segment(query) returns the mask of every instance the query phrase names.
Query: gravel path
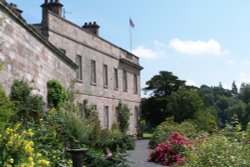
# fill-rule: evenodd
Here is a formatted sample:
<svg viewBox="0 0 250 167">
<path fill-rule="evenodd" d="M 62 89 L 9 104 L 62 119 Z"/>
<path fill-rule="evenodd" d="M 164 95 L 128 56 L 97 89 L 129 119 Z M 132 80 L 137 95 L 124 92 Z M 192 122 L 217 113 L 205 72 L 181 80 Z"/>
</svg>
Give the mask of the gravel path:
<svg viewBox="0 0 250 167">
<path fill-rule="evenodd" d="M 148 149 L 148 144 L 149 140 L 138 140 L 134 143 L 136 144 L 135 149 L 135 150 L 127 152 L 128 155 L 126 159 L 128 160 L 130 166 L 133 167 L 160 167 L 162 166 L 151 162 L 147 162 L 147 159 L 151 151 L 152 150 Z"/>
</svg>

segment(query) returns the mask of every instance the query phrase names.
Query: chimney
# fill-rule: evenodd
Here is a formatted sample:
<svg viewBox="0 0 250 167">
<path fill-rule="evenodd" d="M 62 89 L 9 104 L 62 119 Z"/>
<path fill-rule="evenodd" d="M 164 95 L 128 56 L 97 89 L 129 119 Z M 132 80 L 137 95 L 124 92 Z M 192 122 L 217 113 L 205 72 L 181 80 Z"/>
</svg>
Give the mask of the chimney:
<svg viewBox="0 0 250 167">
<path fill-rule="evenodd" d="M 98 25 L 97 24 L 94 20 L 93 24 L 92 22 L 87 23 L 87 21 L 82 27 L 82 28 L 93 34 L 97 36 L 99 36 L 99 30 L 100 26 Z"/>
<path fill-rule="evenodd" d="M 12 11 L 18 15 L 20 18 L 23 11 L 18 8 L 16 4 L 12 3 L 10 3 L 10 7 Z"/>
<path fill-rule="evenodd" d="M 44 0 L 44 4 L 41 5 L 42 9 L 43 22 L 45 18 L 46 20 L 48 13 L 48 11 L 50 11 L 59 16 L 62 17 L 62 9 L 63 5 L 61 4 L 59 0 Z"/>
</svg>

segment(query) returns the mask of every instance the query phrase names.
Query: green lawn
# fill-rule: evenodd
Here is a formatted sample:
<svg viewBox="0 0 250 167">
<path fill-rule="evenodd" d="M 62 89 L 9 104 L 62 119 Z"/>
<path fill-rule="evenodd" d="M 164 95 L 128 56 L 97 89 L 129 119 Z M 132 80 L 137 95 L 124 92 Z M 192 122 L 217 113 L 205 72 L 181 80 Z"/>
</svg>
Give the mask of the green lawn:
<svg viewBox="0 0 250 167">
<path fill-rule="evenodd" d="M 152 138 L 152 134 L 150 133 L 143 133 L 143 138 L 150 139 Z"/>
</svg>

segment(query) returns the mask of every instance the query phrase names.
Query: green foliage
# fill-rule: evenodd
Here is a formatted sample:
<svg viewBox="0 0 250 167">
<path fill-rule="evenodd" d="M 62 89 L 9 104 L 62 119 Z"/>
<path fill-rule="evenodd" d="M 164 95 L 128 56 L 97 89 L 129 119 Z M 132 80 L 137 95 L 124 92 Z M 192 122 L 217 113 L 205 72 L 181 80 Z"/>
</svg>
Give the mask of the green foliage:
<svg viewBox="0 0 250 167">
<path fill-rule="evenodd" d="M 218 116 L 214 115 L 216 119 L 217 124 L 222 128 L 225 127 L 227 122 L 230 122 L 233 115 L 237 114 L 239 118 L 239 121 L 242 125 L 244 130 L 246 128 L 247 124 L 250 120 L 250 106 L 248 102 L 250 101 L 250 88 L 248 84 L 242 84 L 239 94 L 235 83 L 234 81 L 232 84 L 232 90 L 228 90 L 223 88 L 222 86 L 214 87 L 210 87 L 203 85 L 200 89 L 200 93 L 207 107 L 213 107 L 217 110 Z"/>
<path fill-rule="evenodd" d="M 181 123 L 182 124 L 175 123 L 173 117 L 169 118 L 167 118 L 165 122 L 163 122 L 158 126 L 156 128 L 153 134 L 153 136 L 149 143 L 150 147 L 151 148 L 155 148 L 157 144 L 167 141 L 167 140 L 174 132 L 178 132 L 185 137 L 190 138 L 194 138 L 197 134 L 197 130 L 194 124 L 190 121 L 186 121 Z"/>
<path fill-rule="evenodd" d="M 210 93 L 209 96 L 202 97 L 201 94 L 197 88 L 185 86 L 185 81 L 180 80 L 170 72 L 161 71 L 159 75 L 154 76 L 152 79 L 147 82 L 148 87 L 145 88 L 146 91 L 153 91 L 153 96 L 147 99 L 142 99 L 142 118 L 145 119 L 146 123 L 154 127 L 158 125 L 162 122 L 168 117 L 174 117 L 174 121 L 180 123 L 188 119 L 196 120 L 196 123 L 200 124 L 204 121 L 203 129 L 210 129 L 211 131 L 211 126 L 207 127 L 205 126 L 211 124 L 215 124 L 214 127 L 216 127 L 216 120 L 217 114 L 210 113 L 209 105 L 214 103 L 213 91 L 210 90 L 209 87 L 204 87 L 203 92 L 205 94 Z M 218 88 L 219 89 L 214 92 L 223 93 L 223 88 Z M 207 98 L 208 101 L 204 103 Z M 201 115 L 204 114 L 205 116 Z"/>
<path fill-rule="evenodd" d="M 129 167 L 126 162 L 126 160 L 122 157 L 118 155 L 114 155 L 114 156 L 108 158 L 103 152 L 98 150 L 92 149 L 91 150 L 86 153 L 88 154 L 84 157 L 84 161 L 88 166 L 89 167 Z"/>
<path fill-rule="evenodd" d="M 250 122 L 248 122 L 246 131 L 249 135 L 250 133 Z"/>
<path fill-rule="evenodd" d="M 9 101 L 5 94 L 5 91 L 4 91 L 2 86 L 0 84 L 0 134 L 4 129 L 7 125 L 8 125 L 9 121 L 11 118 L 15 113 L 12 108 L 12 105 L 10 101 L 9 103 Z"/>
<path fill-rule="evenodd" d="M 191 119 L 194 118 L 194 115 L 201 110 L 203 106 L 203 102 L 199 95 L 197 91 L 190 90 L 184 89 L 186 88 L 182 88 L 177 91 L 171 94 L 173 95 L 169 96 L 167 107 L 167 112 L 172 113 L 170 114 L 174 117 L 174 121 L 179 123 L 187 119 Z"/>
<path fill-rule="evenodd" d="M 33 137 L 34 133 L 32 129 L 22 130 L 20 128 L 20 124 L 14 125 L 16 126 L 6 128 L 5 132 L 1 135 L 0 136 L 0 166 L 6 166 L 4 167 L 13 166 L 29 166 L 31 167 L 35 165 L 38 166 L 50 166 L 50 162 L 40 153 L 35 150 L 34 147 Z"/>
<path fill-rule="evenodd" d="M 79 116 L 77 113 L 71 111 L 67 111 L 62 109 L 59 111 L 58 112 L 60 120 L 60 124 L 59 125 L 61 130 L 61 134 L 60 135 L 63 141 L 71 148 L 78 148 L 83 146 L 85 146 L 81 144 L 89 144 L 89 135 L 92 131 L 93 130 L 92 128 L 94 127 L 89 126 L 87 121 Z"/>
<path fill-rule="evenodd" d="M 168 97 L 154 98 L 145 99 L 142 101 L 143 117 L 149 123 L 153 126 L 157 125 L 164 121 L 168 117 L 174 117 L 174 121 L 180 123 L 188 119 L 196 120 L 196 123 L 203 124 L 201 127 L 205 130 L 206 129 L 212 129 L 211 125 L 210 127 L 205 127 L 210 124 L 215 124 L 214 127 L 216 127 L 216 121 L 215 123 L 217 112 L 208 107 L 206 107 L 197 90 L 189 89 L 182 87 L 178 91 L 174 92 Z"/>
<path fill-rule="evenodd" d="M 118 125 L 114 125 L 111 132 L 109 129 L 102 129 L 101 126 L 97 111 L 90 105 L 85 100 L 83 105 L 85 113 L 85 117 L 82 117 L 79 112 L 79 110 L 74 104 L 74 96 L 69 96 L 64 103 L 57 112 L 55 112 L 58 116 L 58 126 L 60 138 L 66 143 L 67 147 L 75 148 L 84 147 L 90 150 L 85 158 L 85 164 L 88 166 L 115 166 L 121 164 L 125 164 L 125 160 L 117 156 L 116 153 L 123 152 L 127 149 L 129 144 L 127 139 L 124 136 L 118 129 Z M 106 149 L 112 150 L 113 156 L 106 160 Z M 70 88 L 67 94 L 72 95 L 73 88 Z"/>
<path fill-rule="evenodd" d="M 10 100 L 14 102 L 16 106 L 17 105 L 20 105 L 21 103 L 25 103 L 30 95 L 31 91 L 31 89 L 28 85 L 28 83 L 23 80 L 14 80 L 12 87 L 11 86 Z"/>
<path fill-rule="evenodd" d="M 52 111 L 48 116 L 43 119 L 41 119 L 39 123 L 35 122 L 30 122 L 30 121 L 24 124 L 23 125 L 23 130 L 30 129 L 34 132 L 33 138 L 34 146 L 35 150 L 39 151 L 43 156 L 44 157 L 50 161 L 50 166 L 71 166 L 71 161 L 69 157 L 65 156 L 66 155 L 63 148 L 64 148 L 64 143 L 60 138 L 58 131 L 59 131 L 56 120 L 58 119 L 58 115 L 56 115 L 55 111 Z"/>
<path fill-rule="evenodd" d="M 150 80 L 146 82 L 147 87 L 146 87 L 142 90 L 147 91 L 152 91 L 152 95 L 156 97 L 165 97 L 171 95 L 171 93 L 176 91 L 181 87 L 185 85 L 185 81 L 179 80 L 177 76 L 173 75 L 171 72 L 165 71 L 160 71 L 158 75 L 153 76 Z"/>
<path fill-rule="evenodd" d="M 203 100 L 205 104 L 205 105 L 209 106 L 210 105 L 214 105 L 215 101 L 216 101 L 213 90 L 211 87 L 204 85 L 203 84 L 200 88 L 199 92 L 201 96 L 201 97 Z"/>
<path fill-rule="evenodd" d="M 55 107 L 57 110 L 61 104 L 62 105 L 66 98 L 66 94 L 65 89 L 58 81 L 54 80 L 51 80 L 47 82 L 48 96 L 47 94 L 48 106 L 51 108 Z"/>
<path fill-rule="evenodd" d="M 22 80 L 15 80 L 11 88 L 10 99 L 10 100 L 13 104 L 15 107 L 15 111 L 17 112 L 17 116 L 15 117 L 17 120 L 21 120 L 26 121 L 30 119 L 38 120 L 44 116 L 44 108 L 45 104 L 41 96 L 33 95 L 31 95 L 31 89 L 28 85 L 28 83 Z"/>
<path fill-rule="evenodd" d="M 250 84 L 242 84 L 241 88 L 240 89 L 239 96 L 238 96 L 240 100 L 241 100 L 245 103 L 249 103 L 250 101 Z"/>
<path fill-rule="evenodd" d="M 199 130 L 204 131 L 211 133 L 217 130 L 217 123 L 216 118 L 217 112 L 215 108 L 213 107 L 208 107 L 210 108 L 205 108 L 202 110 L 200 110 L 194 114 L 193 122 L 194 122 Z"/>
<path fill-rule="evenodd" d="M 141 102 L 142 113 L 142 117 L 146 122 L 147 127 L 148 125 L 148 131 L 155 127 L 165 120 L 166 117 L 170 117 L 172 115 L 165 109 L 167 109 L 166 105 L 168 102 L 167 98 L 161 98 L 151 97 L 147 99 L 145 98 L 143 98 Z"/>
<path fill-rule="evenodd" d="M 231 166 L 235 167 L 250 166 L 250 158 L 249 160 L 250 152 L 250 145 L 246 144 L 246 140 L 237 140 L 237 138 L 234 138 L 234 140 L 232 140 L 222 134 L 213 134 L 215 135 L 207 136 L 203 136 L 199 138 L 197 138 L 194 142 L 194 147 L 191 149 L 187 150 L 186 155 L 187 163 L 183 166 L 185 167 L 202 166 Z M 240 139 L 244 138 L 245 134 L 239 133 L 235 133 L 235 136 L 241 136 Z"/>
<path fill-rule="evenodd" d="M 238 89 L 236 85 L 235 81 L 233 81 L 232 86 L 232 87 L 231 91 L 233 95 L 237 95 L 238 93 Z"/>
<path fill-rule="evenodd" d="M 119 106 L 118 115 L 117 117 L 119 118 L 117 118 L 119 126 L 119 130 L 124 134 L 126 134 L 127 131 L 129 127 L 130 111 L 128 107 L 126 106 L 128 105 L 122 104 L 120 102 Z"/>
</svg>

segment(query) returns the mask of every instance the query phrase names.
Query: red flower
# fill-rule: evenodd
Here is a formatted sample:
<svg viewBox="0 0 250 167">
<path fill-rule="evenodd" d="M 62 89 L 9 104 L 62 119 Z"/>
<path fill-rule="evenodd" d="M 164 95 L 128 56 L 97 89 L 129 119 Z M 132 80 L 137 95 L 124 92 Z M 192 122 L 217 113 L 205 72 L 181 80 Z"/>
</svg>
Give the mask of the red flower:
<svg viewBox="0 0 250 167">
<path fill-rule="evenodd" d="M 153 150 L 148 158 L 148 161 L 150 161 L 163 164 L 163 165 L 167 166 L 171 165 L 175 163 L 179 164 L 179 165 L 184 163 L 184 158 L 180 153 L 180 148 L 185 146 L 189 144 L 189 141 L 178 133 L 179 132 L 174 132 L 170 137 L 168 141 L 161 143 L 160 142 L 154 150 Z"/>
</svg>

